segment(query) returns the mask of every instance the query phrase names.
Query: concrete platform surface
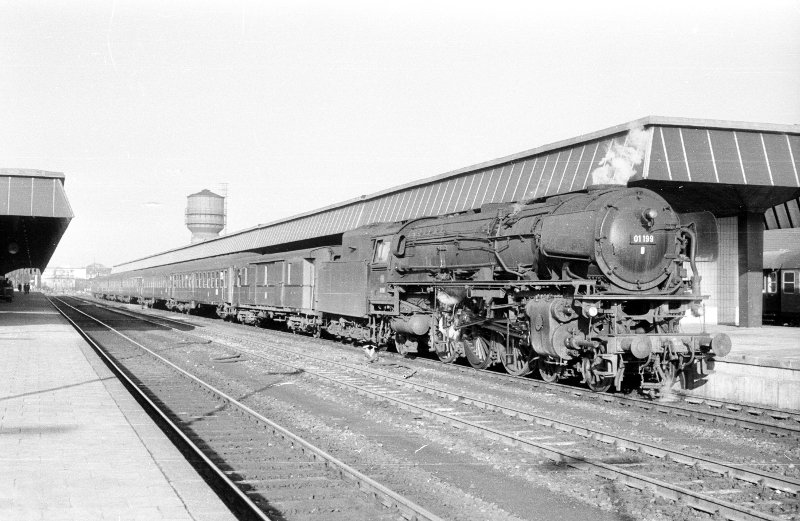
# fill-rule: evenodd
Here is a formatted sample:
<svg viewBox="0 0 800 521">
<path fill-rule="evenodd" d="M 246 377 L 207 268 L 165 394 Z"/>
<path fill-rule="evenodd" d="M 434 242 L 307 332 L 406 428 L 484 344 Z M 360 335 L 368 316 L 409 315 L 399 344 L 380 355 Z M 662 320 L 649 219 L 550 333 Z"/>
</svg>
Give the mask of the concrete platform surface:
<svg viewBox="0 0 800 521">
<path fill-rule="evenodd" d="M 800 328 L 796 327 L 766 326 L 753 328 L 719 325 L 709 325 L 706 329 L 711 333 L 724 332 L 731 337 L 733 347 L 730 354 L 724 358 L 724 361 L 770 367 L 800 370 Z M 701 327 L 694 325 L 683 328 L 688 332 L 700 331 Z"/>
<path fill-rule="evenodd" d="M 85 342 L 39 293 L 24 295 L 16 293 L 14 303 L 0 303 L 0 494 L 0 519 L 19 520 L 231 520 L 236 519 Z"/>
<path fill-rule="evenodd" d="M 720 358 L 714 363 L 715 371 L 697 388 L 689 392 L 694 395 L 706 398 L 741 402 L 796 411 L 800 411 L 800 328 L 772 326 L 753 328 L 744 328 L 732 326 L 715 325 L 706 327 L 710 333 L 724 332 L 730 336 L 732 341 L 732 351 L 725 357 Z M 688 332 L 699 331 L 700 327 L 693 325 L 683 328 Z"/>
</svg>

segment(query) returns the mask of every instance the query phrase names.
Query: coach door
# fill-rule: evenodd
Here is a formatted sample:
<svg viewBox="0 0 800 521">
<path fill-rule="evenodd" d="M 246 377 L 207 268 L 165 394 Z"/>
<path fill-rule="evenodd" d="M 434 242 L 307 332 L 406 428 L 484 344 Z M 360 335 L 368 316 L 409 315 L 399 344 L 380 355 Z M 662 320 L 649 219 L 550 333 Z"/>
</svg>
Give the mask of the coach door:
<svg viewBox="0 0 800 521">
<path fill-rule="evenodd" d="M 303 271 L 302 294 L 302 308 L 308 310 L 312 310 L 314 301 L 314 289 L 316 277 L 316 271 L 313 257 L 307 259 L 303 259 L 302 266 Z"/>
<path fill-rule="evenodd" d="M 136 295 L 137 299 L 139 299 L 143 298 L 143 278 L 141 277 L 135 277 L 134 280 L 135 288 L 135 292 L 134 294 Z"/>
<path fill-rule="evenodd" d="M 313 306 L 313 288 L 315 273 L 314 268 L 313 259 L 299 258 L 288 259 L 284 264 L 283 289 L 283 294 L 282 305 L 290 308 L 306 310 L 310 310 Z"/>
<path fill-rule="evenodd" d="M 225 296 L 224 298 L 226 302 L 236 306 L 237 302 L 234 302 L 234 286 L 233 282 L 235 281 L 235 268 L 231 266 L 226 269 L 228 270 L 221 272 L 222 278 L 222 284 L 224 291 Z"/>
<path fill-rule="evenodd" d="M 781 300 L 778 292 L 779 276 L 779 271 L 765 271 L 763 278 L 762 296 L 763 294 L 762 311 L 764 321 L 770 323 L 777 321 L 781 313 Z"/>
</svg>

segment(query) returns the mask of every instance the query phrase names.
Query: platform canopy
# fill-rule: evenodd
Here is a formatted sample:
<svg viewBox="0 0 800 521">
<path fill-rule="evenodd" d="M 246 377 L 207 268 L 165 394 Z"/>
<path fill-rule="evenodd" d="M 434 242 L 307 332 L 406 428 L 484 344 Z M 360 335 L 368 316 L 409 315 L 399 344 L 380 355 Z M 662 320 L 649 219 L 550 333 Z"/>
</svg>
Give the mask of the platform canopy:
<svg viewBox="0 0 800 521">
<path fill-rule="evenodd" d="M 172 250 L 115 266 L 117 272 L 242 251 L 269 251 L 304 242 L 333 240 L 345 231 L 374 222 L 397 221 L 476 209 L 485 204 L 534 199 L 581 190 L 592 184 L 605 167 L 623 160 L 630 161 L 629 185 L 644 186 L 659 192 L 682 213 L 708 209 L 718 216 L 731 216 L 746 212 L 762 214 L 778 206 L 796 214 L 792 223 L 800 224 L 800 210 L 791 202 L 800 196 L 800 126 L 701 120 L 650 116 L 624 124 L 389 189 L 201 243 Z"/>
<path fill-rule="evenodd" d="M 43 270 L 51 258 L 73 215 L 64 190 L 64 175 L 60 173 L 26 169 L 0 169 L 0 275 L 22 268 L 36 268 Z"/>
</svg>

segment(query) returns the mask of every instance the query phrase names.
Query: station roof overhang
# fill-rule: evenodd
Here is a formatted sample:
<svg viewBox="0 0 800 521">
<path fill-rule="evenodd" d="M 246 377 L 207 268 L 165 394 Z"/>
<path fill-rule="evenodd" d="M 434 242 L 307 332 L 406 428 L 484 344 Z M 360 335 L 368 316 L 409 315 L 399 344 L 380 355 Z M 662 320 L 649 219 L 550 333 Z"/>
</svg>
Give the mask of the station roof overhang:
<svg viewBox="0 0 800 521">
<path fill-rule="evenodd" d="M 634 176 L 629 184 L 648 187 L 660 193 L 680 211 L 708 210 L 721 218 L 746 212 L 765 214 L 766 229 L 800 226 L 800 208 L 797 201 L 800 196 L 800 125 L 786 125 L 754 124 L 670 118 L 645 118 L 642 123 L 649 133 L 649 140 L 641 172 Z"/>
<path fill-rule="evenodd" d="M 261 251 L 278 246 L 333 236 L 369 223 L 400 221 L 426 216 L 442 215 L 479 208 L 485 204 L 537 199 L 582 190 L 595 183 L 598 171 L 623 159 L 630 162 L 627 184 L 647 187 L 660 193 L 681 212 L 708 210 L 719 216 L 730 216 L 744 212 L 765 213 L 765 224 L 770 227 L 769 216 L 777 211 L 796 226 L 800 225 L 800 208 L 797 200 L 800 195 L 800 126 L 648 116 L 634 121 L 399 186 L 258 226 L 222 237 L 156 254 L 115 266 L 114 272 L 125 271 L 242 251 Z"/>
<path fill-rule="evenodd" d="M 0 169 L 0 275 L 22 268 L 36 268 L 43 270 L 51 258 L 73 215 L 64 188 L 64 175 L 60 173 L 26 169 Z"/>
</svg>

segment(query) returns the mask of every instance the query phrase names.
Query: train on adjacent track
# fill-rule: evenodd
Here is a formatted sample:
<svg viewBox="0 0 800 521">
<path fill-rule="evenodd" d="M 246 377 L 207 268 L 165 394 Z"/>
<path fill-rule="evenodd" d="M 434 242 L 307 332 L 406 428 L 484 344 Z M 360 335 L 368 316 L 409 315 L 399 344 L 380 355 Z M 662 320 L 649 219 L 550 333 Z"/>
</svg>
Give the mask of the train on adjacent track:
<svg viewBox="0 0 800 521">
<path fill-rule="evenodd" d="M 489 204 L 469 212 L 397 222 L 370 224 L 344 233 L 336 244 L 278 253 L 245 252 L 114 274 L 93 280 L 92 292 L 97 297 L 181 311 L 212 309 L 222 318 L 256 326 L 279 322 L 291 331 L 331 336 L 373 346 L 395 346 L 400 353 L 431 352 L 448 364 L 464 357 L 475 369 L 500 364 L 512 375 L 535 373 L 549 382 L 574 377 L 595 391 L 634 389 L 656 392 L 684 380 L 687 375 L 707 373 L 715 357 L 727 355 L 732 345 L 727 335 L 685 334 L 679 324 L 687 312 L 700 312 L 702 300 L 695 262 L 698 237 L 693 223 L 684 222 L 663 198 L 645 187 L 596 186 L 584 191 L 510 204 Z"/>
<path fill-rule="evenodd" d="M 763 286 L 762 292 L 764 323 L 783 325 L 800 326 L 800 248 L 794 246 L 794 249 L 771 252 L 764 255 Z"/>
</svg>

